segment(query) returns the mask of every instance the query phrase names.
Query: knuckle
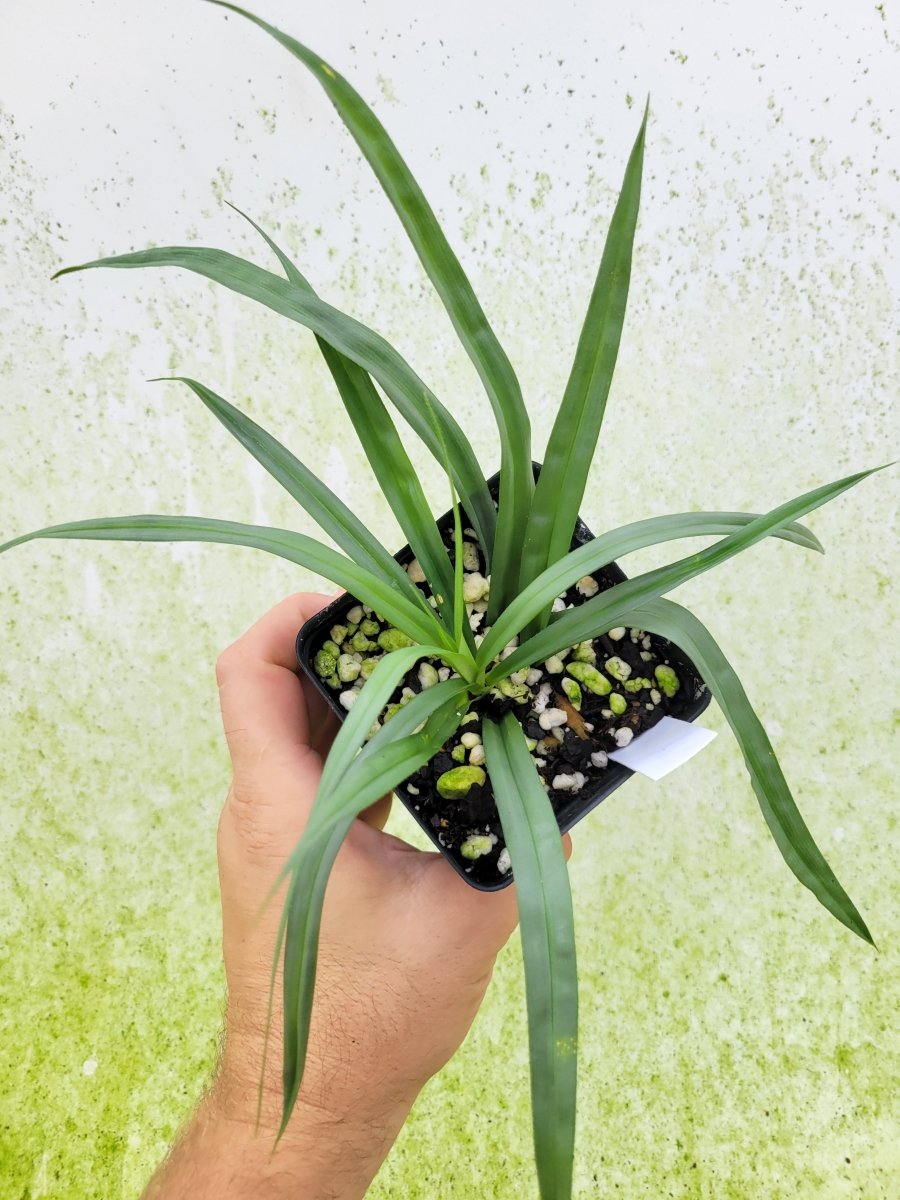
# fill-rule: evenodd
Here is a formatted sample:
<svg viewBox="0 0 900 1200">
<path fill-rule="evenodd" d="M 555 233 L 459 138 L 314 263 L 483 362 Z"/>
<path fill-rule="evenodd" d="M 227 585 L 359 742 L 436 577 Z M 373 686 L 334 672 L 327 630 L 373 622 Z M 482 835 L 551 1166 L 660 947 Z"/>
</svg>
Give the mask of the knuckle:
<svg viewBox="0 0 900 1200">
<path fill-rule="evenodd" d="M 231 788 L 220 818 L 218 836 L 220 847 L 225 839 L 237 844 L 242 852 L 254 857 L 269 857 L 281 849 L 278 831 L 273 829 L 271 818 L 265 802 Z"/>
</svg>

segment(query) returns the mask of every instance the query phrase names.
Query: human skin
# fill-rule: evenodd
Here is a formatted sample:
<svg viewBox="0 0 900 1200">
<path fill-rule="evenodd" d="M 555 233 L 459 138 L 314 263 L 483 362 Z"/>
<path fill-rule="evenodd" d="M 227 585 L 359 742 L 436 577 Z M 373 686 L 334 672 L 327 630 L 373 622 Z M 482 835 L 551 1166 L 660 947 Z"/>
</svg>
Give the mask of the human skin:
<svg viewBox="0 0 900 1200">
<path fill-rule="evenodd" d="M 496 956 L 517 925 L 515 886 L 487 894 L 468 887 L 438 854 L 420 851 L 382 831 L 391 806 L 387 796 L 355 821 L 334 865 L 325 898 L 306 1072 L 294 1113 L 278 1146 L 274 1145 L 281 1116 L 281 1023 L 280 976 L 276 982 L 257 1127 L 260 1069 L 263 1062 L 272 959 L 283 892 L 266 905 L 265 899 L 308 819 L 325 756 L 337 729 L 336 720 L 314 688 L 296 673 L 294 647 L 297 628 L 333 597 L 300 593 L 281 602 L 218 658 L 217 675 L 223 722 L 234 774 L 219 823 L 218 848 L 227 995 L 223 1047 L 215 1078 L 173 1150 L 149 1183 L 143 1200 L 237 1200 L 289 1196 L 294 1200 L 356 1200 L 364 1195 L 426 1081 L 448 1061 L 468 1032 L 489 984 Z"/>
</svg>

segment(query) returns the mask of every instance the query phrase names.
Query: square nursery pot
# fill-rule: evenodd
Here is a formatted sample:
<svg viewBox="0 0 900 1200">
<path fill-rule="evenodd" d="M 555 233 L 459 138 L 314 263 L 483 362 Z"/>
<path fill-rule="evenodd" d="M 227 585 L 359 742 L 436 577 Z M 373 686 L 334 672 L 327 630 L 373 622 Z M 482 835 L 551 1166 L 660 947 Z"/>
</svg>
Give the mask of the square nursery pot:
<svg viewBox="0 0 900 1200">
<path fill-rule="evenodd" d="M 593 640 L 599 666 L 615 655 L 631 666 L 631 679 L 648 678 L 655 684 L 654 668 L 661 664 L 673 667 L 680 686 L 671 698 L 658 687 L 659 702 L 655 703 L 647 690 L 626 694 L 629 709 L 622 715 L 604 718 L 601 711 L 610 702 L 583 689 L 581 717 L 595 728 L 580 738 L 570 726 L 555 752 L 536 746 L 534 754 L 544 757 L 548 793 L 562 833 L 570 829 L 633 774 L 628 768 L 606 759 L 606 751 L 615 748 L 614 729 L 631 728 L 634 737 L 666 715 L 693 722 L 709 705 L 710 695 L 692 662 L 675 644 L 651 634 L 635 640 L 632 629 L 613 640 L 607 634 Z M 394 791 L 437 848 L 468 883 L 478 889 L 491 891 L 506 887 L 513 879 L 488 778 L 483 787 L 475 786 L 462 801 L 445 800 L 436 792 L 435 779 L 459 764 L 450 755 L 462 732 L 480 730 L 480 722 L 462 726 L 445 749 Z M 342 595 L 303 625 L 296 640 L 299 665 L 341 721 L 348 713 L 339 700 L 340 691 L 352 685 L 329 686 L 314 670 L 315 655 L 330 638 L 331 627 L 342 624 L 348 612 L 359 603 L 352 595 Z M 472 706 L 472 712 L 513 710 L 521 717 L 527 736 L 542 739 L 545 748 L 554 736 L 542 728 L 532 704 L 480 697 Z M 492 849 L 471 860 L 459 851 L 463 841 L 472 836 L 487 835 Z M 615 562 L 592 574 L 601 591 L 627 578 Z M 561 676 L 545 673 L 534 689 L 536 695 L 542 683 L 556 683 L 546 706 L 559 707 Z M 448 548 L 452 546 L 453 515 L 450 510 L 436 522 Z M 594 539 L 591 532 L 580 519 L 573 534 L 572 549 Z M 566 594 L 566 603 L 581 603 L 585 598 L 574 585 Z M 420 691 L 416 666 L 401 684 Z M 405 567 L 414 557 L 408 545 L 394 556 Z M 497 498 L 499 473 L 487 481 L 492 497 Z M 652 654 L 650 662 L 640 655 Z"/>
</svg>

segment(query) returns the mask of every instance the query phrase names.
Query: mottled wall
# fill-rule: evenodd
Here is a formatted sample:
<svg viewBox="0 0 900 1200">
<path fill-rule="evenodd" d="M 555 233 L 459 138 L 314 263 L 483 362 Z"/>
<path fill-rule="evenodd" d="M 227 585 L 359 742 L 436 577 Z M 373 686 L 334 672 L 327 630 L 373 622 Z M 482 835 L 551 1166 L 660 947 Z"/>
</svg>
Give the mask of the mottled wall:
<svg viewBox="0 0 900 1200">
<path fill-rule="evenodd" d="M 898 203 L 896 100 L 900 6 L 753 3 L 526 4 L 504 18 L 499 6 L 344 3 L 316 8 L 269 0 L 263 10 L 342 66 L 382 115 L 439 211 L 521 375 L 541 446 L 566 374 L 614 196 L 646 93 L 653 93 L 645 194 L 625 344 L 584 512 L 594 528 L 672 509 L 768 507 L 821 481 L 897 456 Z M 631 782 L 578 829 L 573 867 L 583 985 L 583 1046 L 577 1196 L 887 1200 L 900 1194 L 897 837 L 897 472 L 870 481 L 809 520 L 829 551 L 824 559 L 768 544 L 681 590 L 720 638 L 759 707 L 809 823 L 881 944 L 876 954 L 829 919 L 780 863 L 716 707 L 703 720 L 724 735 L 665 783 Z M 191 373 L 246 407 L 360 505 L 388 545 L 398 540 L 306 334 L 202 283 L 172 274 L 101 274 L 48 282 L 55 267 L 105 253 L 191 239 L 266 258 L 221 200 L 227 196 L 276 229 L 326 296 L 389 335 L 482 442 L 487 471 L 497 466 L 486 403 L 393 219 L 316 86 L 264 35 L 198 3 L 4 0 L 0 42 L 1 532 L 82 516 L 147 511 L 191 512 L 311 528 L 188 395 L 145 379 L 171 370 Z M 198 1093 L 213 1061 L 222 1000 L 213 832 L 227 776 L 211 671 L 216 652 L 284 594 L 319 581 L 245 550 L 66 544 L 25 546 L 0 562 L 2 851 L 0 875 L 0 1194 L 5 1197 L 135 1197 Z M 533 1197 L 520 953 L 510 945 L 467 1047 L 426 1092 L 371 1195 L 429 1199 Z"/>
</svg>

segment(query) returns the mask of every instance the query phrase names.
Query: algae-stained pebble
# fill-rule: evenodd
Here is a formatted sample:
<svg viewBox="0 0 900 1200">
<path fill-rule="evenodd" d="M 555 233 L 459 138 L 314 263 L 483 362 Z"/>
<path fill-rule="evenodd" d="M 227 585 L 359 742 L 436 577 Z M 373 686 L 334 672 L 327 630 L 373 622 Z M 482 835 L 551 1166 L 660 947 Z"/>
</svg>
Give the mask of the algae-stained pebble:
<svg viewBox="0 0 900 1200">
<path fill-rule="evenodd" d="M 662 691 L 667 697 L 672 698 L 679 690 L 681 685 L 677 675 L 673 668 L 664 664 L 660 664 L 655 669 L 654 673 L 657 681 Z"/>
<path fill-rule="evenodd" d="M 335 655 L 324 649 L 320 649 L 316 654 L 314 660 L 314 668 L 317 674 L 324 678 L 332 675 L 335 673 L 339 656 Z"/>
<path fill-rule="evenodd" d="M 561 681 L 561 687 L 569 701 L 576 710 L 580 710 L 582 702 L 582 693 L 581 688 L 574 678 L 564 677 Z"/>
<path fill-rule="evenodd" d="M 352 650 L 360 653 L 364 653 L 377 648 L 377 644 L 365 635 L 361 629 L 350 639 L 349 645 L 352 647 Z"/>
<path fill-rule="evenodd" d="M 343 682 L 351 682 L 357 679 L 360 674 L 360 664 L 350 654 L 342 654 L 338 660 L 337 669 L 338 678 Z"/>
<path fill-rule="evenodd" d="M 605 661 L 605 668 L 606 672 L 619 682 L 623 682 L 628 679 L 631 674 L 631 668 L 620 656 L 613 656 Z"/>
<path fill-rule="evenodd" d="M 581 662 L 596 663 L 596 654 L 590 641 L 586 641 L 579 644 L 573 649 L 572 654 L 573 660 Z"/>
<path fill-rule="evenodd" d="M 566 671 L 586 689 L 596 695 L 607 695 L 611 690 L 611 685 L 608 679 L 594 666 L 588 663 L 578 661 L 567 664 Z"/>
<path fill-rule="evenodd" d="M 400 630 L 394 627 L 390 627 L 378 635 L 378 646 L 387 652 L 408 647 L 413 645 L 413 640 Z"/>
<path fill-rule="evenodd" d="M 490 853 L 494 843 L 492 839 L 489 835 L 470 835 L 460 846 L 460 853 L 465 859 L 474 860 L 486 854 Z"/>
<path fill-rule="evenodd" d="M 479 766 L 463 765 L 451 769 L 443 773 L 436 782 L 437 791 L 445 799 L 460 799 L 466 796 L 473 786 L 485 784 L 486 772 Z"/>
<path fill-rule="evenodd" d="M 608 703 L 611 710 L 615 715 L 621 716 L 627 711 L 628 703 L 625 697 L 617 693 L 612 693 L 609 697 Z"/>
</svg>

